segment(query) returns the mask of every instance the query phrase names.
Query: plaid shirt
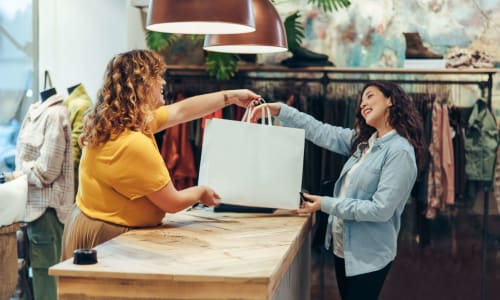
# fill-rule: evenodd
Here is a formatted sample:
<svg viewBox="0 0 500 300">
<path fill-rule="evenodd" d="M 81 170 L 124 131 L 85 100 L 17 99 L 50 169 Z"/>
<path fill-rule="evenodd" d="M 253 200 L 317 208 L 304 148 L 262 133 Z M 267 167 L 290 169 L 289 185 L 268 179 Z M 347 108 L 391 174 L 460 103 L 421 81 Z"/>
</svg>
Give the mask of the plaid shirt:
<svg viewBox="0 0 500 300">
<path fill-rule="evenodd" d="M 59 221 L 63 223 L 70 212 L 74 199 L 74 187 L 71 136 L 71 128 L 66 107 L 63 104 L 63 96 L 54 95 L 42 103 L 39 102 L 31 105 L 21 127 L 16 148 L 16 169 L 28 175 L 28 199 L 24 221 L 30 222 L 40 217 L 45 211 L 48 206 L 56 210 Z"/>
</svg>

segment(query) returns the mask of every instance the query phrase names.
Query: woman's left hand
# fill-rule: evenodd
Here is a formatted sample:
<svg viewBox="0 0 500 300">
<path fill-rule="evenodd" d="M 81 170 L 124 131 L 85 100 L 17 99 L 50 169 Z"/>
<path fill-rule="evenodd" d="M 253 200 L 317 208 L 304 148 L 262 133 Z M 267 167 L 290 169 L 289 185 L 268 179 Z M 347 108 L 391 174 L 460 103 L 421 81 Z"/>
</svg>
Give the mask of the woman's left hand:
<svg viewBox="0 0 500 300">
<path fill-rule="evenodd" d="M 228 100 L 230 104 L 235 104 L 238 106 L 246 108 L 250 104 L 254 105 L 258 104 L 259 100 L 262 96 L 258 95 L 252 91 L 247 89 L 239 89 L 237 90 L 230 90 L 224 91 L 225 95 L 227 95 Z"/>
<path fill-rule="evenodd" d="M 305 199 L 306 200 L 302 202 L 301 206 L 302 207 L 297 210 L 296 209 L 296 213 L 301 214 L 311 213 L 317 211 L 321 209 L 321 204 L 322 198 L 321 196 L 306 194 L 308 193 L 304 193 L 302 194 Z"/>
</svg>

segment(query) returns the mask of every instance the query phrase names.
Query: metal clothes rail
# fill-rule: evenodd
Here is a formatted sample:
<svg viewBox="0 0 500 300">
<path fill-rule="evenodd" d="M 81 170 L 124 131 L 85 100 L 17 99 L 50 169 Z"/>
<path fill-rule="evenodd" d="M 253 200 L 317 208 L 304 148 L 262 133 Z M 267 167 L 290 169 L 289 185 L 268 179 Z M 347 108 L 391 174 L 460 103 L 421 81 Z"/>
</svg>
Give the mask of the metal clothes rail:
<svg viewBox="0 0 500 300">
<path fill-rule="evenodd" d="M 356 83 L 364 83 L 374 79 L 382 79 L 394 81 L 403 84 L 430 84 L 453 85 L 474 84 L 478 85 L 482 92 L 482 96 L 486 99 L 491 110 L 493 82 L 493 75 L 500 71 L 499 69 L 421 69 L 386 68 L 373 69 L 371 68 L 347 68 L 325 67 L 290 68 L 278 66 L 242 65 L 238 70 L 233 78 L 223 82 L 241 83 L 242 85 L 248 81 L 274 81 L 315 82 L 319 83 L 323 86 L 325 91 L 328 84 L 333 82 Z M 178 84 L 180 79 L 200 79 L 217 84 L 221 82 L 212 77 L 210 77 L 203 66 L 183 65 L 172 65 L 167 68 L 166 77 L 167 81 L 172 80 L 176 80 Z M 372 76 L 374 75 L 392 76 L 395 78 L 358 78 L 361 76 Z M 415 75 L 423 78 L 400 79 L 406 75 Z M 436 77 L 429 79 L 424 77 L 427 75 L 436 75 Z M 338 78 L 339 74 L 343 78 Z"/>
<path fill-rule="evenodd" d="M 315 82 L 321 84 L 323 94 L 327 93 L 329 84 L 334 82 L 349 83 L 365 83 L 375 79 L 389 80 L 403 84 L 461 85 L 474 84 L 480 88 L 482 96 L 487 102 L 489 109 L 492 110 L 493 77 L 500 69 L 419 69 L 385 68 L 374 69 L 370 68 L 309 67 L 305 68 L 290 68 L 277 66 L 242 65 L 233 78 L 226 81 L 220 81 L 210 77 L 203 66 L 177 65 L 172 65 L 167 68 L 165 76 L 168 83 L 175 85 L 182 84 L 184 80 L 195 79 L 201 80 L 205 83 L 217 86 L 222 83 L 235 85 L 241 88 L 249 86 L 249 82 L 255 81 L 306 82 Z M 484 200 L 484 210 L 482 218 L 483 225 L 481 241 L 482 250 L 481 257 L 481 299 L 487 299 L 487 251 L 489 231 L 488 227 L 489 193 L 485 191 Z M 402 78 L 412 74 L 415 78 Z M 433 79 L 425 78 L 432 74 Z M 359 78 L 364 76 L 369 78 Z"/>
</svg>

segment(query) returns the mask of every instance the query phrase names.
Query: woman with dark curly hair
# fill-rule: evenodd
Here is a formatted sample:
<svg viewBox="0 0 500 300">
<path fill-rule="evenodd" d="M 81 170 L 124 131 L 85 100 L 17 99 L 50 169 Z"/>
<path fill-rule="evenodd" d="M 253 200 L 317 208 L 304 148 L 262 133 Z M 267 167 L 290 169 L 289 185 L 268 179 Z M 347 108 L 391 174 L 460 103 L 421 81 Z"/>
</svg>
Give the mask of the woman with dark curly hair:
<svg viewBox="0 0 500 300">
<path fill-rule="evenodd" d="M 80 248 L 91 248 L 133 228 L 160 225 L 166 212 L 174 213 L 189 207 L 198 202 L 211 206 L 217 205 L 220 199 L 216 192 L 206 186 L 197 186 L 178 191 L 170 180 L 169 173 L 158 150 L 153 134 L 166 128 L 199 118 L 231 104 L 245 107 L 259 99 L 258 95 L 248 90 L 229 90 L 195 96 L 170 105 L 164 105 L 163 90 L 166 65 L 159 55 L 148 50 L 134 50 L 116 55 L 108 64 L 105 72 L 104 83 L 98 94 L 97 102 L 84 120 L 84 129 L 79 141 L 83 149 L 80 165 L 79 187 L 76 198 L 76 205 L 64 229 L 62 258 L 66 259 L 73 256 L 73 250 Z"/>
<path fill-rule="evenodd" d="M 362 90 L 356 115 L 355 129 L 342 128 L 319 122 L 312 117 L 281 103 L 264 104 L 256 107 L 252 115 L 254 120 L 261 115 L 261 108 L 268 106 L 272 115 L 277 116 L 284 126 L 303 128 L 306 132 L 306 138 L 317 145 L 329 150 L 349 157 L 335 185 L 333 197 L 304 194 L 306 201 L 297 213 L 310 213 L 320 210 L 330 215 L 324 244 L 328 250 L 332 237 L 334 244 L 333 249 L 337 282 L 342 299 L 377 299 L 396 253 L 401 214 L 417 177 L 418 169 L 417 162 L 421 162 L 425 154 L 425 145 L 421 118 L 412 100 L 397 84 L 386 81 L 371 81 Z"/>
</svg>

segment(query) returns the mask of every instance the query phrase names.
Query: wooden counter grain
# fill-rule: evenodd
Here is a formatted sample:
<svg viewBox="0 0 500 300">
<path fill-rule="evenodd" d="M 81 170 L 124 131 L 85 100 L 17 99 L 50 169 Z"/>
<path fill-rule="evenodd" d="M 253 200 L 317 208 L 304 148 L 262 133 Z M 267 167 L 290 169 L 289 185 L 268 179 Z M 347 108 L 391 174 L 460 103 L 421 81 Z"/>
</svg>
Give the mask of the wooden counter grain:
<svg viewBox="0 0 500 300">
<path fill-rule="evenodd" d="M 72 264 L 72 258 L 49 268 L 49 274 L 58 278 L 60 300 L 71 299 L 309 299 L 310 243 L 311 217 L 293 215 L 286 212 L 267 214 L 214 213 L 206 210 L 194 210 L 167 216 L 164 226 L 150 229 L 139 229 L 128 232 L 96 247 L 98 256 L 98 264 L 85 266 Z"/>
</svg>

